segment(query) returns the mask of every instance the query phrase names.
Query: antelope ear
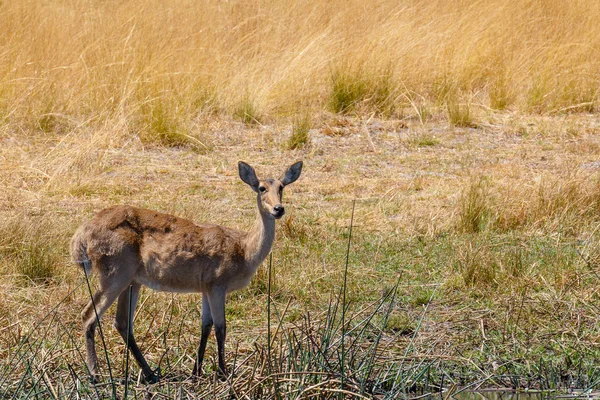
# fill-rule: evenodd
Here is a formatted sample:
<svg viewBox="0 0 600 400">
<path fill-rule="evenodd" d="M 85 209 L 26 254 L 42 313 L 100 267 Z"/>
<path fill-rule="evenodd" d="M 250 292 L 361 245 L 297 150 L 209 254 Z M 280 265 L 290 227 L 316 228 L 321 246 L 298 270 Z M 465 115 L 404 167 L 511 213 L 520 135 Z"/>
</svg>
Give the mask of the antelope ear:
<svg viewBox="0 0 600 400">
<path fill-rule="evenodd" d="M 249 165 L 243 161 L 239 161 L 238 164 L 239 175 L 242 181 L 249 185 L 255 192 L 258 192 L 259 181 L 253 168 Z"/>
<path fill-rule="evenodd" d="M 303 165 L 303 161 L 298 161 L 289 167 L 284 174 L 280 179 L 280 180 L 284 186 L 288 185 L 296 181 L 299 177 L 301 173 Z"/>
</svg>

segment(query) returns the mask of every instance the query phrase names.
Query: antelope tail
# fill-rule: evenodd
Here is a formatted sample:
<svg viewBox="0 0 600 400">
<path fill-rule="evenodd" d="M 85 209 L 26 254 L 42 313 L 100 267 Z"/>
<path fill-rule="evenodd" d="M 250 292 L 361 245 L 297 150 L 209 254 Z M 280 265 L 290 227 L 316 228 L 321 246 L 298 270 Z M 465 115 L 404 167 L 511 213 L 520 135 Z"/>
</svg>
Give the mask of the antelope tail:
<svg viewBox="0 0 600 400">
<path fill-rule="evenodd" d="M 78 231 L 73 237 L 71 244 L 71 253 L 72 259 L 75 263 L 80 265 L 83 269 L 86 275 L 88 276 L 91 274 L 92 266 L 91 260 L 89 258 L 87 252 L 87 247 L 83 237 Z"/>
</svg>

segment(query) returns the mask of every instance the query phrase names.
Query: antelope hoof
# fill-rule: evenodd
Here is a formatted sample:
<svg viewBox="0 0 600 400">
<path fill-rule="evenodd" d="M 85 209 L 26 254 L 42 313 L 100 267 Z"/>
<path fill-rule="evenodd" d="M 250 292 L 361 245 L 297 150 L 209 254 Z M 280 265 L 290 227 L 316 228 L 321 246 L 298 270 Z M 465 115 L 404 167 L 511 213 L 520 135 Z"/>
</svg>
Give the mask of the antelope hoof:
<svg viewBox="0 0 600 400">
<path fill-rule="evenodd" d="M 217 372 L 217 378 L 221 381 L 223 382 L 227 380 L 228 376 L 227 371 L 225 370 L 218 369 Z"/>
<path fill-rule="evenodd" d="M 89 379 L 90 384 L 95 385 L 99 383 L 99 380 L 96 374 L 90 374 Z"/>
<path fill-rule="evenodd" d="M 149 384 L 153 384 L 158 383 L 160 378 L 159 379 L 160 373 L 160 369 L 158 369 L 154 372 L 149 373 L 151 374 L 144 375 L 144 383 Z"/>
</svg>

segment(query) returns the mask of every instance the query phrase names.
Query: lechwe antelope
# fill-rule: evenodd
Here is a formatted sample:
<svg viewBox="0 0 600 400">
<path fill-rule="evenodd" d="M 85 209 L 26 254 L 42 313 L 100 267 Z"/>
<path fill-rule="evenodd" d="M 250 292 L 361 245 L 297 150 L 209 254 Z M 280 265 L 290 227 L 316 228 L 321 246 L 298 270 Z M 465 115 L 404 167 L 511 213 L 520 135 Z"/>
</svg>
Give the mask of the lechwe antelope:
<svg viewBox="0 0 600 400">
<path fill-rule="evenodd" d="M 258 267 L 271 250 L 275 234 L 275 220 L 284 216 L 284 208 L 281 203 L 283 188 L 299 178 L 302 168 L 301 160 L 290 166 L 280 179 L 259 180 L 253 168 L 244 162 L 238 163 L 239 177 L 255 191 L 258 212 L 254 226 L 247 232 L 212 224 L 195 224 L 188 220 L 149 210 L 126 206 L 115 206 L 101 211 L 77 230 L 71 241 L 71 253 L 74 261 L 83 267 L 87 276 L 94 270 L 99 274 L 99 288 L 82 312 L 88 367 L 93 380 L 97 380 L 97 358 L 94 338 L 97 322 L 113 302 L 118 298 L 115 322 L 115 326 L 140 366 L 147 382 L 156 382 L 158 377 L 150 368 L 136 343 L 133 333 L 133 316 L 140 288 L 142 284 L 156 290 L 175 292 L 202 292 L 202 326 L 200 342 L 193 371 L 194 376 L 200 374 L 208 336 L 214 324 L 218 350 L 219 371 L 225 375 L 224 346 L 226 334 L 225 307 L 226 293 L 247 287 Z"/>
</svg>

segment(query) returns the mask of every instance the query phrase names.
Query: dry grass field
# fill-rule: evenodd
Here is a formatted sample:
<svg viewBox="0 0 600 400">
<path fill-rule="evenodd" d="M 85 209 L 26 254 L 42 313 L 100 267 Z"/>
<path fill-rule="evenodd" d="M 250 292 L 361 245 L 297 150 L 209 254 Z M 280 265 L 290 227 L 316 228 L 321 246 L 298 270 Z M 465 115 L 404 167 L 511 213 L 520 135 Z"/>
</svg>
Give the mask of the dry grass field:
<svg viewBox="0 0 600 400">
<path fill-rule="evenodd" d="M 396 1 L 161 1 L 5 0 L 0 2 L 0 315 L 0 398 L 215 398 L 404 397 L 464 387 L 500 387 L 542 389 L 597 389 L 600 385 L 600 318 L 598 314 L 600 275 L 600 119 L 597 113 L 600 84 L 600 3 L 592 0 Z M 78 225 L 106 206 L 127 203 L 197 220 L 248 229 L 256 212 L 253 194 L 237 175 L 238 159 L 254 165 L 260 175 L 279 175 L 293 160 L 304 160 L 303 176 L 285 192 L 286 215 L 278 224 L 269 284 L 267 263 L 260 269 L 249 288 L 229 295 L 227 356 L 232 375 L 226 383 L 215 379 L 215 339 L 210 339 L 204 379 L 188 379 L 200 334 L 200 296 L 142 291 L 136 318 L 136 336 L 151 365 L 165 374 L 160 383 L 150 386 L 137 381 L 138 366 L 127 364 L 125 348 L 112 323 L 114 308 L 102 319 L 109 365 L 99 350 L 104 383 L 94 386 L 88 383 L 79 315 L 89 296 L 82 271 L 70 262 L 67 243 Z M 347 278 L 346 304 L 340 303 L 343 278 Z M 353 201 L 355 208 L 351 239 L 349 233 Z M 127 369 L 133 382 L 122 384 Z"/>
</svg>

